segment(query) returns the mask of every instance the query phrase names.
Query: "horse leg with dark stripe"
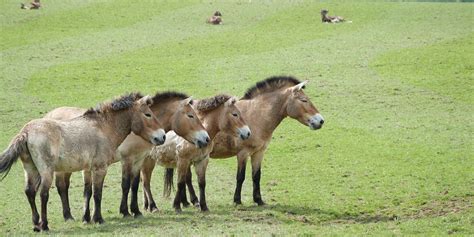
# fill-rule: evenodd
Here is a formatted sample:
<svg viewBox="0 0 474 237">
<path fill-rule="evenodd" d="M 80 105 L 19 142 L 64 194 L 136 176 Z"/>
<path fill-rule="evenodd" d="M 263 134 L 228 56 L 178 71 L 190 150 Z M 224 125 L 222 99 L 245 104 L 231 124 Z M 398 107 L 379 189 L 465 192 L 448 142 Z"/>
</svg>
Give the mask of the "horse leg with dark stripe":
<svg viewBox="0 0 474 237">
<path fill-rule="evenodd" d="M 238 205 L 242 204 L 241 199 L 241 192 L 243 183 L 245 179 L 246 165 L 247 160 L 247 156 L 248 155 L 239 153 L 237 156 L 238 165 L 236 179 L 237 183 L 234 195 L 234 202 L 237 206 Z"/>
<path fill-rule="evenodd" d="M 122 217 L 127 217 L 131 215 L 128 211 L 128 196 L 131 184 L 131 176 L 130 165 L 124 164 L 123 163 L 122 170 L 122 181 L 121 185 L 122 189 L 122 197 L 119 212 L 124 216 Z"/>
<path fill-rule="evenodd" d="M 177 167 L 178 178 L 177 185 L 177 189 L 175 197 L 173 204 L 173 206 L 175 209 L 176 213 L 180 213 L 182 212 L 181 205 L 181 201 L 185 196 L 186 189 L 185 188 L 185 184 L 187 172 L 189 170 L 190 162 L 189 160 L 180 157 L 178 158 Z"/>
<path fill-rule="evenodd" d="M 41 182 L 39 187 L 41 202 L 41 220 L 39 224 L 40 229 L 43 231 L 48 231 L 49 229 L 48 225 L 47 210 L 47 206 L 49 198 L 49 189 L 51 188 L 53 177 L 53 173 L 55 173 L 51 170 L 45 170 L 40 173 L 41 177 Z"/>
<path fill-rule="evenodd" d="M 91 221 L 90 208 L 90 200 L 92 196 L 92 178 L 91 171 L 89 170 L 84 170 L 83 172 L 84 190 L 83 194 L 84 200 L 84 212 L 82 220 L 84 223 L 88 223 Z"/>
<path fill-rule="evenodd" d="M 151 179 L 155 164 L 156 161 L 148 157 L 144 159 L 141 171 L 141 178 L 143 183 L 144 197 L 144 209 L 149 211 L 152 212 L 156 212 L 159 210 L 158 209 L 152 195 L 151 188 Z"/>
<path fill-rule="evenodd" d="M 38 232 L 40 231 L 39 222 L 40 217 L 36 206 L 35 199 L 39 184 L 41 181 L 40 176 L 36 168 L 32 162 L 23 162 L 24 168 L 26 172 L 26 177 L 25 175 L 26 180 L 25 195 L 26 195 L 31 208 L 32 214 L 32 220 L 34 227 L 34 231 Z"/>
<path fill-rule="evenodd" d="M 260 188 L 261 168 L 261 163 L 263 159 L 263 155 L 264 153 L 263 151 L 255 153 L 251 156 L 252 170 L 253 190 L 253 198 L 254 202 L 261 206 L 266 204 L 262 200 Z"/>
<path fill-rule="evenodd" d="M 56 172 L 55 175 L 56 187 L 61 199 L 63 211 L 63 217 L 65 221 L 71 220 L 75 220 L 74 219 L 71 214 L 69 200 L 68 192 L 70 185 L 70 178 L 72 173 L 60 172 Z"/>
<path fill-rule="evenodd" d="M 100 170 L 94 170 L 93 175 L 93 190 L 94 204 L 95 204 L 94 208 L 93 221 L 100 224 L 104 223 L 103 216 L 102 218 L 101 211 L 101 207 L 102 195 L 103 185 L 106 173 L 106 169 Z"/>
<path fill-rule="evenodd" d="M 205 191 L 206 183 L 206 170 L 208 165 L 209 159 L 208 157 L 203 160 L 195 164 L 195 170 L 198 177 L 198 181 L 200 193 L 200 197 L 199 200 L 202 213 L 203 212 L 205 212 L 209 211 L 209 210 L 207 206 Z"/>
<path fill-rule="evenodd" d="M 134 215 L 135 218 L 143 216 L 139 209 L 138 204 L 138 191 L 140 180 L 140 171 L 135 172 L 137 173 L 132 173 L 132 185 L 131 189 L 132 191 L 130 207 L 131 211 Z"/>
<path fill-rule="evenodd" d="M 192 180 L 192 173 L 190 168 L 189 166 L 188 173 L 188 174 L 186 178 L 186 183 L 188 190 L 188 191 L 190 195 L 190 199 L 191 203 L 196 207 L 199 207 L 199 201 L 196 195 L 195 191 L 193 187 Z"/>
</svg>

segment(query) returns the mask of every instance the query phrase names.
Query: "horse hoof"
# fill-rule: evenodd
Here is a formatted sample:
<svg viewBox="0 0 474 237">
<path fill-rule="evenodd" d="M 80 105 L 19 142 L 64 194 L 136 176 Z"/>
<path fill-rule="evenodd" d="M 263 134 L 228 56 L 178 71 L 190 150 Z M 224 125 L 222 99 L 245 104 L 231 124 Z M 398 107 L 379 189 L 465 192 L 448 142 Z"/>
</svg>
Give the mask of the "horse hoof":
<svg viewBox="0 0 474 237">
<path fill-rule="evenodd" d="M 75 221 L 75 219 L 71 216 L 67 217 L 65 217 L 64 220 L 66 222 L 71 221 Z"/>
<path fill-rule="evenodd" d="M 242 203 L 241 201 L 235 201 L 234 204 L 235 206 L 239 206 L 243 204 Z"/>
<path fill-rule="evenodd" d="M 265 204 L 265 202 L 263 200 L 259 199 L 254 201 L 256 203 L 257 203 L 258 206 L 264 206 Z"/>
<path fill-rule="evenodd" d="M 94 218 L 94 223 L 99 224 L 103 224 L 106 222 L 102 219 L 104 218 Z"/>
<path fill-rule="evenodd" d="M 175 213 L 177 214 L 181 214 L 182 212 L 182 210 L 180 209 L 175 209 Z"/>
<path fill-rule="evenodd" d="M 210 210 L 206 207 L 207 208 L 202 208 L 201 211 L 203 213 L 210 213 Z"/>
<path fill-rule="evenodd" d="M 41 230 L 39 226 L 34 226 L 33 231 L 36 232 L 40 232 Z"/>
<path fill-rule="evenodd" d="M 134 218 L 137 218 L 135 219 L 139 218 L 143 218 L 143 217 L 142 213 L 138 212 L 140 213 L 136 213 L 134 214 Z"/>
<path fill-rule="evenodd" d="M 123 216 L 123 218 L 127 218 L 131 217 L 130 213 L 126 212 L 125 213 L 121 213 Z"/>
<path fill-rule="evenodd" d="M 90 223 L 91 219 L 90 216 L 85 216 L 82 218 L 82 222 L 85 224 L 86 224 Z"/>
<path fill-rule="evenodd" d="M 153 213 L 158 213 L 159 211 L 159 209 L 155 207 L 156 208 L 151 209 L 150 212 Z"/>
<path fill-rule="evenodd" d="M 183 202 L 182 204 L 184 208 L 186 208 L 190 206 L 190 203 L 188 202 Z"/>
</svg>

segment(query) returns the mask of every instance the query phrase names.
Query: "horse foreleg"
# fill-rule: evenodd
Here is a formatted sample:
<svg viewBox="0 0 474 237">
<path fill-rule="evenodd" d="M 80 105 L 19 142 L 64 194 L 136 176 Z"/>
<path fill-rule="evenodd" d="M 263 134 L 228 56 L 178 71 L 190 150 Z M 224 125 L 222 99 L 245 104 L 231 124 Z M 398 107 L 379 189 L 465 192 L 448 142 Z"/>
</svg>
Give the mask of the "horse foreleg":
<svg viewBox="0 0 474 237">
<path fill-rule="evenodd" d="M 122 217 L 127 217 L 131 215 L 128 211 L 128 194 L 130 189 L 131 181 L 131 168 L 130 164 L 127 164 L 123 163 L 122 166 L 122 181 L 121 185 L 122 189 L 122 197 L 119 212 L 124 216 Z"/>
<path fill-rule="evenodd" d="M 181 206 L 181 201 L 186 192 L 185 187 L 185 181 L 187 173 L 188 169 L 189 171 L 190 161 L 187 159 L 185 159 L 178 157 L 177 168 L 178 172 L 178 178 L 176 195 L 174 200 L 173 207 L 174 207 L 176 212 L 179 213 L 182 211 Z"/>
<path fill-rule="evenodd" d="M 199 200 L 201 209 L 201 211 L 205 212 L 209 211 L 207 205 L 205 193 L 206 181 L 206 171 L 209 160 L 209 158 L 208 157 L 203 160 L 195 164 L 195 170 L 198 177 L 198 181 L 200 192 L 200 196 Z M 189 176 L 191 175 L 190 173 Z"/>
<path fill-rule="evenodd" d="M 238 165 L 236 179 L 237 183 L 234 195 L 234 202 L 237 206 L 238 205 L 242 204 L 241 199 L 241 192 L 243 183 L 245 179 L 246 166 L 247 158 L 248 158 L 247 154 L 242 153 L 238 153 L 237 156 Z"/>
<path fill-rule="evenodd" d="M 158 210 L 153 198 L 150 185 L 151 183 L 151 178 L 155 165 L 155 160 L 146 157 L 144 160 L 141 171 L 141 178 L 143 183 L 144 197 L 144 206 L 145 210 L 147 210 L 151 212 L 157 212 Z"/>
<path fill-rule="evenodd" d="M 40 231 L 39 224 L 39 213 L 38 213 L 35 201 L 36 194 L 38 186 L 40 181 L 40 177 L 38 172 L 36 168 L 32 163 L 29 163 L 23 162 L 24 167 L 26 175 L 25 176 L 26 181 L 25 194 L 26 195 L 31 208 L 32 214 L 32 220 L 34 227 L 34 231 Z"/>
<path fill-rule="evenodd" d="M 186 183 L 188 190 L 188 191 L 190 195 L 190 200 L 192 204 L 196 207 L 199 207 L 199 201 L 196 195 L 192 182 L 192 174 L 190 168 L 188 169 L 188 173 L 186 177 Z"/>
<path fill-rule="evenodd" d="M 65 221 L 71 220 L 75 220 L 74 219 L 71 214 L 69 200 L 68 194 L 68 190 L 70 185 L 70 178 L 72 173 L 58 172 L 56 172 L 55 175 L 56 187 L 61 199 L 63 211 L 63 216 Z"/>
<path fill-rule="evenodd" d="M 140 180 L 140 173 L 139 169 L 138 171 L 132 173 L 132 191 L 130 208 L 132 213 L 133 213 L 135 218 L 143 216 L 139 209 L 138 204 L 138 191 Z"/>
<path fill-rule="evenodd" d="M 83 193 L 84 201 L 84 212 L 83 217 L 82 219 L 84 223 L 89 223 L 91 219 L 90 212 L 90 201 L 92 194 L 92 178 L 91 171 L 89 170 L 84 170 L 83 173 L 84 189 Z"/>
<path fill-rule="evenodd" d="M 53 171 L 44 171 L 46 172 L 42 172 L 41 177 L 40 189 L 41 207 L 41 222 L 39 223 L 39 227 L 44 231 L 48 231 L 49 229 L 48 225 L 47 212 L 47 205 L 49 198 L 49 190 L 51 186 L 53 177 Z"/>
<path fill-rule="evenodd" d="M 103 185 L 106 173 L 106 169 L 101 169 L 99 170 L 95 170 L 93 173 L 93 188 L 94 204 L 95 204 L 94 208 L 93 221 L 100 224 L 104 223 L 104 221 L 101 214 L 101 205 L 102 193 Z"/>
<path fill-rule="evenodd" d="M 261 163 L 263 159 L 264 150 L 256 153 L 251 156 L 252 170 L 253 190 L 253 198 L 254 202 L 258 204 L 260 206 L 265 205 L 265 204 L 262 199 L 260 189 L 261 168 Z"/>
</svg>

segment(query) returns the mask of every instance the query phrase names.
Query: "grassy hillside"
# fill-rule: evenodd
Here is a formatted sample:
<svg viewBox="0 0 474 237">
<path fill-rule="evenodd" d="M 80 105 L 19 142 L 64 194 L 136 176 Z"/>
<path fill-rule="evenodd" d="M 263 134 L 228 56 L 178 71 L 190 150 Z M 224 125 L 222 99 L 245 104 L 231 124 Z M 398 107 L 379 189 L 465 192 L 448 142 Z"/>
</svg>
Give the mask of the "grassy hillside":
<svg viewBox="0 0 474 237">
<path fill-rule="evenodd" d="M 74 174 L 70 191 L 72 212 L 76 222 L 63 223 L 60 201 L 55 189 L 51 190 L 49 209 L 51 234 L 152 235 L 272 235 L 314 234 L 319 235 L 443 235 L 450 234 L 473 235 L 474 202 L 474 126 L 472 118 L 474 113 L 474 5 L 470 3 L 316 3 L 308 1 L 238 1 L 227 3 L 194 1 L 88 1 L 56 0 L 44 1 L 43 9 L 36 11 L 20 11 L 18 1 L 4 0 L 0 2 L 0 149 L 4 149 L 25 123 L 58 106 L 89 107 L 125 92 L 138 90 L 147 93 L 166 90 L 182 91 L 198 98 L 225 92 L 240 96 L 256 82 L 273 75 L 290 75 L 310 80 L 306 92 L 326 119 L 325 127 L 315 132 L 290 119 L 285 120 L 276 131 L 263 163 L 262 194 L 268 206 L 256 207 L 252 201 L 252 186 L 249 172 L 242 193 L 243 207 L 232 206 L 236 167 L 236 159 L 210 160 L 207 190 L 210 214 L 203 214 L 194 208 L 185 209 L 183 214 L 175 215 L 170 200 L 161 198 L 163 169 L 156 168 L 152 185 L 161 213 L 146 214 L 143 219 L 122 219 L 118 212 L 120 197 L 120 164 L 112 164 L 106 178 L 103 203 L 104 225 L 83 225 L 80 221 L 82 209 L 82 181 L 80 173 Z M 6 179 L 0 182 L 0 233 L 7 235 L 32 234 L 30 209 L 23 191 L 23 170 L 19 161 Z M 320 23 L 319 11 L 322 7 L 353 22 L 335 25 Z M 205 19 L 217 9 L 223 13 L 224 26 L 205 25 Z"/>
</svg>

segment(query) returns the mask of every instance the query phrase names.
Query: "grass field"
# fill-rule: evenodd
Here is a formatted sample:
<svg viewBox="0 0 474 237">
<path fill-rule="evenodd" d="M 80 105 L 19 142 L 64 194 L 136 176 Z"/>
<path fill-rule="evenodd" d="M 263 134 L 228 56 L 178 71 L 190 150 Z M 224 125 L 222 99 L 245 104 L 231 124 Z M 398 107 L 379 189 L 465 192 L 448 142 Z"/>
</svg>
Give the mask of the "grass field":
<svg viewBox="0 0 474 237">
<path fill-rule="evenodd" d="M 174 212 L 169 199 L 160 198 L 163 169 L 155 169 L 152 187 L 161 211 L 138 219 L 122 219 L 118 212 L 121 192 L 119 163 L 112 165 L 106 178 L 103 202 L 104 225 L 85 225 L 80 222 L 82 207 L 82 181 L 80 173 L 74 174 L 70 191 L 72 212 L 77 221 L 65 223 L 62 219 L 61 203 L 55 189 L 51 190 L 49 208 L 50 234 L 99 235 L 343 235 L 474 235 L 474 25 L 474 3 L 355 3 L 351 2 L 317 3 L 313 1 L 239 1 L 223 3 L 199 1 L 153 1 L 103 0 L 97 1 L 45 0 L 40 11 L 19 10 L 19 1 L 1 0 L 0 5 L 0 150 L 4 149 L 25 123 L 58 106 L 88 107 L 126 92 L 139 90 L 145 93 L 167 90 L 182 91 L 199 98 L 225 92 L 240 96 L 256 82 L 273 75 L 290 75 L 310 80 L 306 92 L 327 120 L 324 128 L 315 132 L 290 119 L 285 120 L 276 131 L 263 163 L 262 176 L 262 195 L 268 205 L 261 207 L 253 205 L 251 177 L 248 172 L 242 195 L 244 206 L 235 207 L 232 203 L 235 184 L 236 159 L 210 160 L 207 187 L 209 215 L 190 207 L 178 216 Z M 0 236 L 32 234 L 31 212 L 23 190 L 24 181 L 22 167 L 19 161 L 4 181 L 0 182 Z M 329 8 L 330 13 L 344 16 L 354 22 L 336 25 L 320 23 L 319 10 Z M 205 25 L 205 19 L 217 8 L 223 13 L 224 26 Z"/>
</svg>

